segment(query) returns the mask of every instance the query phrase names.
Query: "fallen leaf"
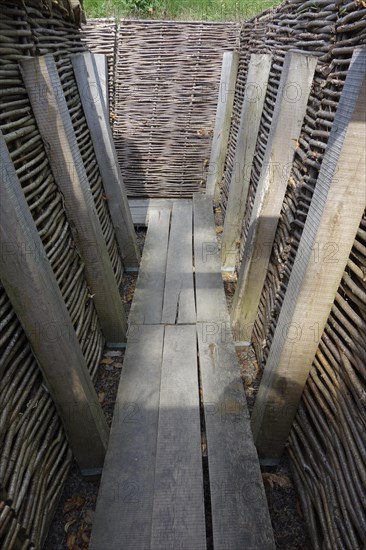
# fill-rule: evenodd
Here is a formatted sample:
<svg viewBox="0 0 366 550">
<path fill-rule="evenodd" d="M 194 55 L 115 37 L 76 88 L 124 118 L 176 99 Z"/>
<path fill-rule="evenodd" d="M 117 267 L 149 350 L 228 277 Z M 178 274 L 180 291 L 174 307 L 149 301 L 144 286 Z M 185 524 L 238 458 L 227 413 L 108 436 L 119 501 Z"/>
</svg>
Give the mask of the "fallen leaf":
<svg viewBox="0 0 366 550">
<path fill-rule="evenodd" d="M 85 522 L 91 525 L 92 524 L 93 524 L 95 512 L 91 509 L 87 509 L 85 512 L 84 517 Z"/>
<path fill-rule="evenodd" d="M 71 550 L 74 548 L 76 538 L 74 534 L 70 534 L 67 538 L 67 542 L 66 544 L 68 549 Z"/>
<path fill-rule="evenodd" d="M 112 363 L 113 361 L 114 360 L 110 357 L 105 357 L 107 358 L 103 358 L 100 362 L 101 364 L 105 364 L 108 365 Z"/>
<path fill-rule="evenodd" d="M 104 392 L 99 392 L 98 395 L 98 400 L 101 405 L 104 401 L 106 396 L 106 393 Z"/>
<path fill-rule="evenodd" d="M 90 539 L 89 538 L 87 534 L 86 533 L 82 533 L 81 537 L 83 541 L 83 542 L 88 543 Z"/>
<path fill-rule="evenodd" d="M 114 366 L 114 368 L 121 369 L 123 368 L 123 364 L 118 362 L 119 363 L 115 363 Z"/>
<path fill-rule="evenodd" d="M 63 512 L 66 513 L 76 508 L 79 508 L 84 505 L 85 499 L 79 495 L 74 495 L 74 496 L 67 500 L 63 508 Z"/>
<path fill-rule="evenodd" d="M 270 473 L 263 473 L 263 479 L 264 483 L 268 485 L 272 488 L 276 485 L 283 488 L 292 488 L 293 486 L 290 478 L 286 475 L 282 475 Z"/>
<path fill-rule="evenodd" d="M 64 529 L 67 534 L 69 528 L 72 524 L 76 522 L 76 519 L 73 519 L 69 521 L 65 524 Z"/>
</svg>

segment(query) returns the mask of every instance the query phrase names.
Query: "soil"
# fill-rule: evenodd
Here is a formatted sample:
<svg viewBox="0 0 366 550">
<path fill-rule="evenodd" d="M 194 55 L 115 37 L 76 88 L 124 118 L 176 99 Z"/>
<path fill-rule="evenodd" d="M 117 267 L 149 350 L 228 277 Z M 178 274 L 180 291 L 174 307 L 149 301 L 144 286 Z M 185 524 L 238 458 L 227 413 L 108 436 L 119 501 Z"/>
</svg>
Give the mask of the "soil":
<svg viewBox="0 0 366 550">
<path fill-rule="evenodd" d="M 69 475 L 46 540 L 43 550 L 88 550 L 99 485 L 99 480 L 87 480 L 80 475 L 76 462 L 71 465 Z M 293 482 L 287 457 L 285 453 L 277 470 L 263 472 L 263 479 L 275 537 L 277 550 L 311 550 L 311 545 L 308 538 L 299 500 Z M 107 422 L 111 424 L 120 375 L 123 367 L 124 350 L 105 350 L 99 365 L 96 387 L 97 394 L 106 416 Z M 243 383 L 250 413 L 252 411 L 261 376 L 261 372 L 252 346 L 237 351 Z M 134 273 L 124 277 L 122 294 L 127 314 L 130 308 L 137 277 Z M 228 305 L 230 309 L 236 285 L 235 276 L 224 277 L 224 282 Z M 218 240 L 222 231 L 220 210 L 216 215 Z M 141 229 L 138 233 L 138 241 L 142 249 L 145 233 Z"/>
</svg>

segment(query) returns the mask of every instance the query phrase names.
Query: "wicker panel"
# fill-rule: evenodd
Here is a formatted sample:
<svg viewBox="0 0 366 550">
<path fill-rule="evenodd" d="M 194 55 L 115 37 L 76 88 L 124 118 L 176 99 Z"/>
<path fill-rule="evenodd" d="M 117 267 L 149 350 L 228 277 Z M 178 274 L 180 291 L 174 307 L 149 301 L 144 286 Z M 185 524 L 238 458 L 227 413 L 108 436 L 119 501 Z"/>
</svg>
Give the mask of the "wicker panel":
<svg viewBox="0 0 366 550">
<path fill-rule="evenodd" d="M 0 547 L 6 549 L 23 548 L 22 544 L 34 544 L 38 549 L 48 529 L 48 524 L 58 500 L 72 458 L 59 417 L 42 377 L 25 335 L 3 288 L 0 284 L 0 446 Z"/>
<path fill-rule="evenodd" d="M 307 519 L 314 548 L 364 548 L 366 540 L 366 512 L 365 508 L 366 466 L 366 399 L 366 214 L 365 210 L 350 258 L 337 294 L 309 376 L 291 433 L 288 448 L 302 503 Z"/>
<path fill-rule="evenodd" d="M 203 189 L 206 175 L 214 124 L 223 50 L 234 48 L 239 26 L 234 23 L 214 23 L 146 21 L 121 21 L 119 31 L 116 82 L 114 137 L 121 168 L 129 194 L 135 196 L 168 197 L 190 197 L 195 192 Z"/>
<path fill-rule="evenodd" d="M 366 355 L 366 217 L 364 216 L 326 327 L 318 349 L 289 440 L 288 449 L 314 548 L 361 548 L 365 547 L 366 517 L 365 511 L 366 461 L 365 411 L 366 372 L 364 367 Z M 330 2 L 326 0 L 306 3 L 292 0 L 270 13 L 242 27 L 240 73 L 236 92 L 234 118 L 222 194 L 222 206 L 225 211 L 236 141 L 235 127 L 238 123 L 249 53 L 272 52 L 274 56 L 252 172 L 245 219 L 242 230 L 242 247 L 245 240 L 273 110 L 283 56 L 288 49 L 313 51 L 320 57 L 291 171 L 255 325 L 253 338 L 258 358 L 264 369 L 314 189 L 354 47 L 366 42 L 366 7 L 364 2 Z M 266 27 L 263 44 L 251 46 L 251 23 L 255 33 L 262 20 Z"/>
<path fill-rule="evenodd" d="M 69 312 L 91 375 L 95 378 L 96 370 L 104 342 L 97 317 L 84 275 L 84 267 L 76 248 L 63 206 L 63 201 L 52 174 L 44 147 L 19 70 L 18 61 L 20 57 L 51 52 L 63 57 L 67 54 L 83 49 L 78 31 L 72 22 L 65 21 L 65 10 L 55 4 L 44 6 L 38 2 L 3 4 L 0 26 L 1 47 L 0 72 L 1 86 L 0 125 L 24 193 Z M 41 547 L 65 480 L 71 460 L 71 455 L 60 420 L 24 333 L 3 288 L 0 289 L 0 547 L 9 550 L 16 548 Z"/>
</svg>

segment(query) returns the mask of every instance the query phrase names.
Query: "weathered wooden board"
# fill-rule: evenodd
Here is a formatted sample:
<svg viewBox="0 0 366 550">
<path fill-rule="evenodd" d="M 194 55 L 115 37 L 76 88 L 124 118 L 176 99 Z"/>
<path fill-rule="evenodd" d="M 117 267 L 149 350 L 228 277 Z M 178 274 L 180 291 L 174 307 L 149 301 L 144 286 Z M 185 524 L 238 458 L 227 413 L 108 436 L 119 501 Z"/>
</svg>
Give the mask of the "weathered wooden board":
<svg viewBox="0 0 366 550">
<path fill-rule="evenodd" d="M 365 151 L 366 99 L 366 50 L 356 49 L 343 89 L 308 214 L 270 350 L 252 417 L 253 432 L 260 457 L 263 461 L 278 462 L 290 432 L 300 399 L 337 291 L 343 275 L 366 204 L 366 164 Z M 334 254 L 329 258 L 329 244 L 333 246 Z"/>
<path fill-rule="evenodd" d="M 93 143 L 94 149 L 105 191 L 109 209 L 123 261 L 125 268 L 138 268 L 140 257 L 137 242 L 130 211 L 125 187 L 119 166 L 109 121 L 108 112 L 100 88 L 99 78 L 91 52 L 83 52 L 72 57 L 74 72 L 87 122 Z"/>
<path fill-rule="evenodd" d="M 68 219 L 85 266 L 85 271 L 104 336 L 110 342 L 125 342 L 127 325 L 122 302 L 93 198 L 83 162 L 77 142 L 65 97 L 61 92 L 62 88 L 55 61 L 52 54 L 38 57 L 23 59 L 21 63 L 23 77 L 41 135 L 47 144 L 46 150 L 55 179 L 62 193 Z"/>
<path fill-rule="evenodd" d="M 144 324 L 157 324 L 161 323 L 165 284 L 168 246 L 170 225 L 170 211 L 166 209 L 161 210 L 154 210 L 150 216 L 150 221 L 145 242 L 144 249 L 134 296 L 128 320 L 129 326 Z"/>
<path fill-rule="evenodd" d="M 98 76 L 103 96 L 107 111 L 108 114 L 110 109 L 109 100 L 108 77 L 108 59 L 107 55 L 99 53 L 92 53 L 92 55 Z"/>
<path fill-rule="evenodd" d="M 108 449 L 101 481 L 90 547 L 91 550 L 125 550 L 150 549 L 156 456 L 161 368 L 164 337 L 164 326 L 138 326 L 129 336 L 119 387 Z"/>
<path fill-rule="evenodd" d="M 58 410 L 74 455 L 81 469 L 85 474 L 102 469 L 108 438 L 108 428 L 101 408 L 76 334 L 62 295 L 26 201 L 7 148 L 2 132 L 0 132 L 0 159 L 1 163 L 0 186 L 0 276 L 3 285 L 28 338 L 35 356 L 46 381 L 47 387 Z"/>
<path fill-rule="evenodd" d="M 193 198 L 194 214 L 194 253 L 197 321 L 214 321 L 221 320 L 229 322 L 226 300 L 221 274 L 221 265 L 220 252 L 217 241 L 215 230 L 215 223 L 213 209 L 212 198 L 204 195 L 195 194 Z"/>
<path fill-rule="evenodd" d="M 225 161 L 227 150 L 233 106 L 235 92 L 235 88 L 239 62 L 239 53 L 236 51 L 226 51 L 223 55 L 216 114 L 215 123 L 211 148 L 211 153 L 206 186 L 206 194 L 216 201 L 220 199 L 220 185 L 224 171 Z"/>
<path fill-rule="evenodd" d="M 272 56 L 268 54 L 252 54 L 249 64 L 244 99 L 239 124 L 237 142 L 230 182 L 229 193 L 226 209 L 222 238 L 221 253 L 223 268 L 229 271 L 235 269 L 238 252 L 237 242 L 240 241 L 240 236 L 243 223 L 253 161 L 262 112 L 268 81 L 271 64 Z"/>
<path fill-rule="evenodd" d="M 162 319 L 162 323 L 167 324 L 186 324 L 195 323 L 196 319 L 193 272 L 193 250 L 192 231 L 193 227 L 192 212 L 192 200 L 181 200 L 173 203 L 168 251 L 166 278 Z"/>
<path fill-rule="evenodd" d="M 196 341 L 196 325 L 180 326 L 166 326 L 165 333 L 161 380 L 155 478 L 151 544 L 150 548 L 156 550 L 174 549 L 189 550 L 206 550 L 206 532 L 204 506 L 200 419 L 197 360 Z"/>
<path fill-rule="evenodd" d="M 236 550 L 242 548 L 256 550 L 269 550 L 275 548 L 269 513 L 256 451 L 253 440 L 243 385 L 234 345 L 229 332 L 223 332 L 217 324 L 217 331 L 212 331 L 212 324 L 198 323 L 197 327 L 200 371 L 205 418 L 211 499 L 213 542 L 215 550 Z"/>
<path fill-rule="evenodd" d="M 130 207 L 131 214 L 134 225 L 141 226 L 148 226 L 150 212 L 154 209 L 161 209 L 166 208 L 171 210 L 173 203 L 175 199 L 166 199 L 136 198 L 138 199 L 129 198 L 128 202 Z"/>
<path fill-rule="evenodd" d="M 240 268 L 237 286 L 232 307 L 232 322 L 241 327 L 248 327 L 252 326 L 256 318 L 262 290 L 266 275 L 274 238 L 286 190 L 294 155 L 301 129 L 317 61 L 315 56 L 290 51 L 286 53 L 267 145 L 253 207 L 248 234 L 244 247 L 243 258 Z"/>
</svg>

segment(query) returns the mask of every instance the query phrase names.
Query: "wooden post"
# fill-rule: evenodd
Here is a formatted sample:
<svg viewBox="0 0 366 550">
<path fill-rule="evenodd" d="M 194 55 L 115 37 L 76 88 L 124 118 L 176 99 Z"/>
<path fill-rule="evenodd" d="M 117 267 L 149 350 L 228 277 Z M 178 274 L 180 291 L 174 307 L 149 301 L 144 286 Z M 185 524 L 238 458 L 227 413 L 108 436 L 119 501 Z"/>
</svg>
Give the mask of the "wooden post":
<svg viewBox="0 0 366 550">
<path fill-rule="evenodd" d="M 109 99 L 108 76 L 109 78 L 108 71 L 108 60 L 106 55 L 97 53 L 91 53 L 92 58 L 96 69 L 96 73 L 98 77 L 102 94 L 104 101 L 107 113 L 109 113 Z M 90 99 L 95 99 L 93 95 Z"/>
<path fill-rule="evenodd" d="M 299 53 L 287 52 L 285 58 L 266 150 L 257 189 L 247 238 L 245 244 L 232 311 L 232 323 L 248 333 L 248 328 L 252 326 L 255 320 L 262 290 L 266 275 L 274 238 L 281 210 L 294 155 L 301 129 L 317 61 L 317 57 Z"/>
<path fill-rule="evenodd" d="M 239 60 L 239 54 L 235 51 L 224 51 L 220 82 L 215 124 L 211 150 L 211 154 L 206 185 L 206 194 L 214 199 L 217 203 L 220 198 L 220 185 L 223 175 L 228 143 L 231 120 Z"/>
<path fill-rule="evenodd" d="M 318 179 L 281 310 L 270 351 L 252 416 L 252 428 L 259 455 L 264 463 L 275 463 L 279 460 L 289 434 L 302 392 L 348 260 L 366 203 L 366 164 L 365 151 L 366 99 L 366 49 L 359 49 L 354 52 L 353 60 L 347 76 L 319 174 Z"/>
<path fill-rule="evenodd" d="M 64 301 L 27 204 L 2 134 L 0 131 L 1 172 L 0 178 L 0 277 L 3 285 L 28 338 L 63 423 L 73 453 L 83 473 L 89 474 L 102 468 L 108 440 L 108 428 L 88 371 L 86 363 Z"/>
<path fill-rule="evenodd" d="M 267 54 L 252 54 L 249 63 L 244 100 L 241 113 L 232 174 L 230 183 L 228 200 L 226 209 L 221 249 L 223 271 L 234 271 L 238 249 L 237 242 L 239 241 L 244 217 L 253 160 L 268 81 L 271 64 L 272 56 Z"/>
<path fill-rule="evenodd" d="M 126 339 L 126 320 L 119 291 L 95 206 L 92 194 L 78 146 L 54 59 L 52 54 L 40 57 L 23 59 L 21 65 L 23 76 L 39 129 L 45 142 L 48 156 L 55 179 L 63 195 L 67 216 L 74 234 L 75 241 L 85 264 L 85 271 L 103 333 L 108 342 L 120 342 Z"/>
<path fill-rule="evenodd" d="M 83 52 L 72 57 L 74 72 L 87 122 L 89 127 L 99 168 L 107 198 L 108 204 L 125 268 L 128 271 L 136 271 L 139 264 L 140 257 L 135 233 L 127 197 L 114 145 L 111 129 L 109 123 L 109 115 L 100 92 L 100 86 L 97 72 L 91 52 Z"/>
</svg>

